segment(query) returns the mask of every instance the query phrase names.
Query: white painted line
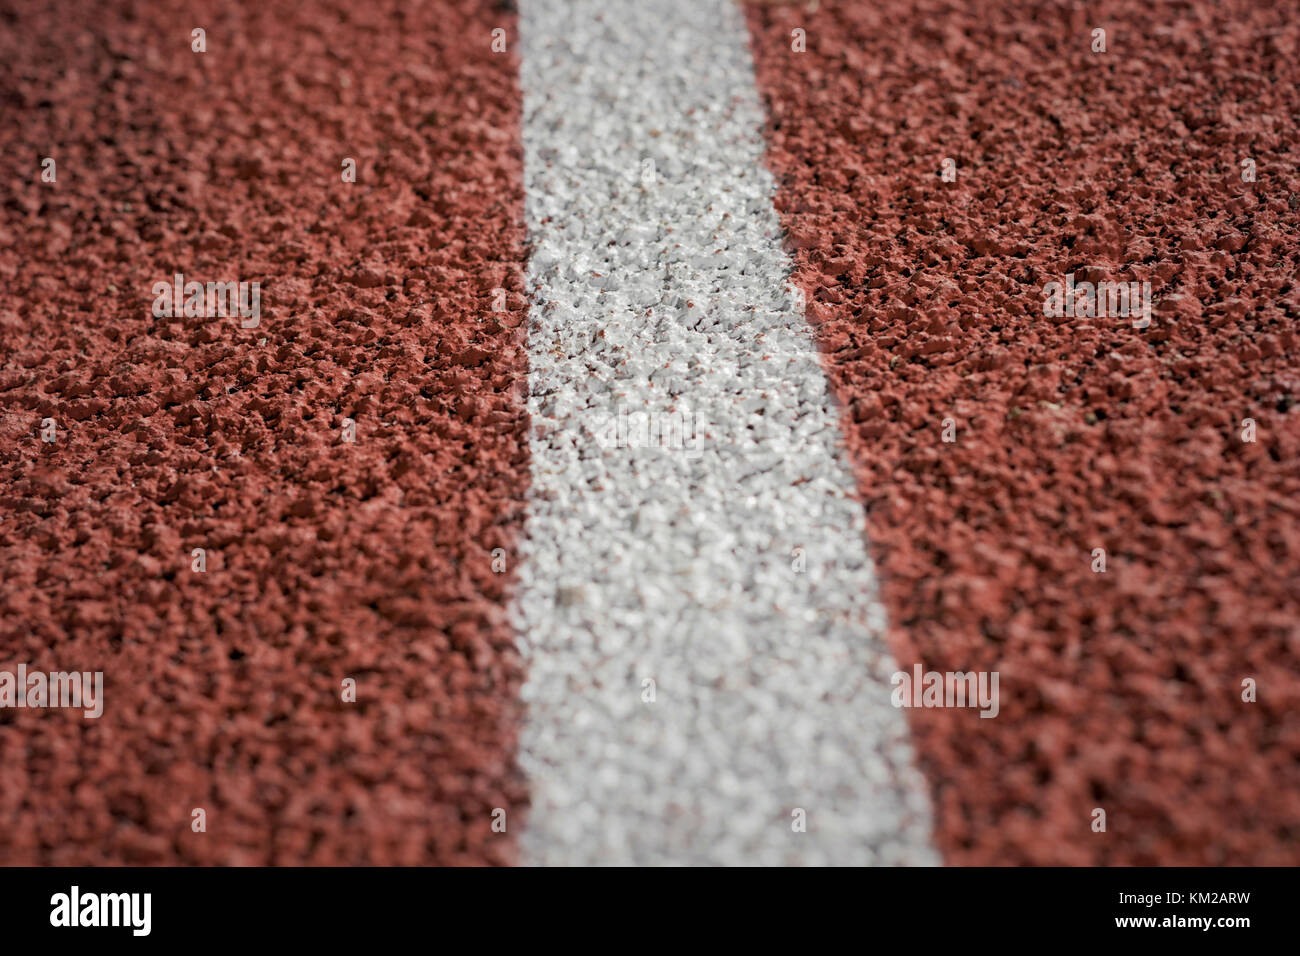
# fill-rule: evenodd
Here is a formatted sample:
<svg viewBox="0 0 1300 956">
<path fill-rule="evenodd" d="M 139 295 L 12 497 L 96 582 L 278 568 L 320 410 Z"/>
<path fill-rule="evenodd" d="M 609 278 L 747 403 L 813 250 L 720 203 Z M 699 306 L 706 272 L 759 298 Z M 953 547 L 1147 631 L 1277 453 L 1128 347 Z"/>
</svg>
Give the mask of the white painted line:
<svg viewBox="0 0 1300 956">
<path fill-rule="evenodd" d="M 526 207 L 531 239 L 530 391 L 532 478 L 517 624 L 529 671 L 520 760 L 532 783 L 532 808 L 522 838 L 523 861 L 536 864 L 673 863 L 935 864 L 924 783 L 915 769 L 904 716 L 890 705 L 891 660 L 851 474 L 839 448 L 837 421 L 809 329 L 784 286 L 790 273 L 762 155 L 762 119 L 742 15 L 726 0 L 524 0 L 521 11 Z M 798 809 L 806 813 L 806 832 L 794 832 Z M 802 549 L 807 570 L 796 573 L 797 549 Z"/>
</svg>

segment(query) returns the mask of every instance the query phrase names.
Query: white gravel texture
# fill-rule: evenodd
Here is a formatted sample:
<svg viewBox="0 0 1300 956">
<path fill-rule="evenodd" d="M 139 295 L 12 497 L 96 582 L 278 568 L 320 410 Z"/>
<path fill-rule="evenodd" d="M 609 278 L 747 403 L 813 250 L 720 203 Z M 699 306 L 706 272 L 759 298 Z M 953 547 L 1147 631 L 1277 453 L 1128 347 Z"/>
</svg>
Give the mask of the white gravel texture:
<svg viewBox="0 0 1300 956">
<path fill-rule="evenodd" d="M 524 862 L 536 864 L 934 864 L 928 796 L 913 759 L 904 715 L 890 705 L 889 677 L 897 668 L 886 647 L 861 510 L 839 440 L 837 418 L 802 310 L 786 285 L 791 269 L 772 202 L 774 182 L 762 163 L 762 116 L 742 14 L 725 0 L 524 0 L 521 5 L 526 211 L 532 243 L 529 336 L 532 481 L 516 621 L 529 672 L 520 760 L 531 781 L 533 806 L 521 839 Z M 675 413 L 684 434 L 658 441 L 645 427 Z M 806 813 L 806 832 L 796 832 L 797 809 Z"/>
</svg>

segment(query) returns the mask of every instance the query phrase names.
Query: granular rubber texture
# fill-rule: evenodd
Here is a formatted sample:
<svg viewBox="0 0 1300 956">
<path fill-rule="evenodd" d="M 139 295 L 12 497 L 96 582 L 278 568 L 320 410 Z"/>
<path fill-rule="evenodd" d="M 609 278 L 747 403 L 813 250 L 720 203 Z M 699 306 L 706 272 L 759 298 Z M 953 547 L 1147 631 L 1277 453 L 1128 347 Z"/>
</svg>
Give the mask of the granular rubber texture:
<svg viewBox="0 0 1300 956">
<path fill-rule="evenodd" d="M 105 672 L 105 713 L 97 721 L 66 710 L 0 710 L 0 862 L 7 864 L 179 863 L 274 864 L 502 863 L 513 860 L 512 836 L 493 831 L 493 810 L 504 809 L 512 830 L 526 797 L 514 760 L 522 670 L 504 610 L 528 469 L 524 405 L 522 184 L 514 13 L 487 2 L 263 2 L 233 5 L 7 0 L 0 11 L 0 206 L 0 562 L 0 662 Z M 180 272 L 190 281 L 261 281 L 261 326 L 244 329 L 237 318 L 153 318 L 151 286 Z M 492 30 L 505 29 L 511 53 L 492 53 Z M 42 158 L 56 159 L 56 183 L 40 181 Z M 57 422 L 53 445 L 39 437 L 43 418 Z M 206 30 L 206 53 L 190 49 L 195 27 Z M 356 160 L 356 183 L 343 182 L 344 158 Z M 356 680 L 356 703 L 343 701 L 344 679 Z M 206 832 L 194 832 L 195 808 L 206 811 Z M 355 420 L 355 443 L 344 441 L 344 418 Z M 201 547 L 207 571 L 191 570 Z"/>
<path fill-rule="evenodd" d="M 1300 312 L 1300 77 L 1297 4 L 1104 1 L 1099 3 L 881 1 L 748 8 L 760 82 L 770 113 L 769 162 L 780 185 L 779 207 L 857 467 L 898 661 L 940 671 L 999 670 L 1002 708 L 994 720 L 960 709 L 909 710 L 921 765 L 932 786 L 940 851 L 953 864 L 1294 864 L 1300 861 L 1300 426 L 1296 325 Z M 1143 331 L 1124 318 L 1044 318 L 1044 284 L 1074 278 L 1151 281 L 1157 314 Z M 1107 30 L 1107 53 L 1090 51 L 1097 27 Z M 1255 160 L 1258 181 L 1243 182 L 1242 159 Z M 1244 679 L 1257 681 L 1257 702 L 1242 701 Z M 1106 573 L 1093 573 L 1095 548 L 1107 551 Z M 941 179 L 944 158 L 956 160 L 956 182 Z M 1106 832 L 1092 830 L 1095 808 L 1107 811 Z M 1257 441 L 1243 442 L 1243 419 L 1255 421 Z M 807 53 L 794 52 L 795 28 L 806 31 Z M 942 441 L 945 418 L 957 441 Z"/>
</svg>

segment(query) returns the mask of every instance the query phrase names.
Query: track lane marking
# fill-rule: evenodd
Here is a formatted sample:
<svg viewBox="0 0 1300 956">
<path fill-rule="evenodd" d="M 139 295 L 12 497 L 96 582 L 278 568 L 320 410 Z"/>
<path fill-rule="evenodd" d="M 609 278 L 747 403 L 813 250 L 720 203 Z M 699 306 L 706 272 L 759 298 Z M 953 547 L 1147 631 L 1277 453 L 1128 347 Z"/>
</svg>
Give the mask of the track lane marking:
<svg viewBox="0 0 1300 956">
<path fill-rule="evenodd" d="M 525 862 L 551 864 L 634 863 L 935 863 L 925 785 L 915 769 L 906 721 L 889 703 L 893 661 L 884 642 L 884 619 L 834 410 L 809 328 L 786 288 L 791 269 L 772 202 L 774 185 L 762 162 L 761 114 L 742 15 L 726 0 L 675 0 L 659 3 L 527 0 L 521 6 L 526 212 L 533 250 L 528 270 L 532 480 L 516 613 L 528 673 L 520 761 L 532 786 L 532 810 L 520 843 Z M 696 448 L 635 447 L 641 422 L 693 425 Z M 807 832 L 792 829 L 799 809 L 806 813 Z M 654 680 L 655 701 L 645 702 L 646 680 Z"/>
</svg>

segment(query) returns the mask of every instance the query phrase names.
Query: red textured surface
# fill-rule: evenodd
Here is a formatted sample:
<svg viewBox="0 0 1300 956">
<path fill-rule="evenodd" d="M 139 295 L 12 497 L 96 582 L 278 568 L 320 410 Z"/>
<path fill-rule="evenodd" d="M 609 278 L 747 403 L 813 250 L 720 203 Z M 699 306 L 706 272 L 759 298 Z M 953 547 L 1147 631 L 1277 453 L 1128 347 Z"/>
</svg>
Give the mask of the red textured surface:
<svg viewBox="0 0 1300 956">
<path fill-rule="evenodd" d="M 1002 713 L 990 721 L 967 710 L 908 712 L 936 804 L 938 841 L 949 863 L 1300 863 L 1300 422 L 1297 344 L 1300 195 L 1300 68 L 1296 62 L 1300 7 L 1243 2 L 970 3 L 879 1 L 749 9 L 760 83 L 771 112 L 769 161 L 781 185 L 779 204 L 859 472 L 899 660 L 941 670 L 999 670 Z M 1125 319 L 1044 319 L 1042 286 L 1072 271 L 1082 278 L 1150 279 L 1159 311 L 1151 328 L 1136 332 Z M 1089 52 L 1093 27 L 1108 29 L 1108 54 Z M 1242 678 L 1258 680 L 1258 703 L 1240 701 Z M 791 53 L 791 29 L 807 30 L 807 54 Z M 1258 183 L 1241 182 L 1242 157 L 1257 160 Z M 1108 573 L 1091 573 L 1092 550 L 1108 550 Z M 1258 443 L 1240 441 L 1242 418 L 1258 422 Z M 957 159 L 957 182 L 940 181 L 942 158 Z M 1093 807 L 1108 811 L 1107 833 L 1091 832 Z M 955 419 L 958 442 L 941 442 L 942 419 Z"/>
<path fill-rule="evenodd" d="M 0 710 L 0 863 L 474 863 L 512 860 L 511 837 L 490 832 L 493 807 L 506 808 L 513 825 L 526 799 L 513 759 L 521 668 L 503 612 L 508 575 L 491 572 L 491 550 L 512 547 L 527 473 L 522 354 L 522 200 L 517 63 L 490 50 L 492 28 L 514 29 L 514 17 L 490 3 L 263 2 L 234 5 L 6 1 L 0 9 L 0 208 L 0 573 L 0 664 L 105 671 L 106 712 L 97 722 L 62 710 Z M 153 319 L 151 286 L 180 270 L 188 279 L 261 281 L 262 327 L 244 330 L 235 319 Z M 57 444 L 42 444 L 37 429 L 47 415 L 59 423 Z M 506 313 L 490 311 L 494 286 L 511 289 Z M 40 182 L 42 157 L 57 159 L 57 184 Z M 341 182 L 342 157 L 358 160 L 358 183 Z M 192 573 L 190 550 L 207 548 L 208 572 Z M 340 701 L 343 678 L 358 680 L 358 703 Z M 192 28 L 207 29 L 207 53 L 190 51 Z M 357 444 L 340 443 L 340 423 L 357 420 Z M 207 809 L 207 833 L 190 831 L 194 807 Z"/>
</svg>

